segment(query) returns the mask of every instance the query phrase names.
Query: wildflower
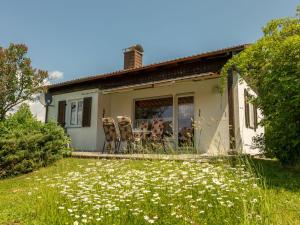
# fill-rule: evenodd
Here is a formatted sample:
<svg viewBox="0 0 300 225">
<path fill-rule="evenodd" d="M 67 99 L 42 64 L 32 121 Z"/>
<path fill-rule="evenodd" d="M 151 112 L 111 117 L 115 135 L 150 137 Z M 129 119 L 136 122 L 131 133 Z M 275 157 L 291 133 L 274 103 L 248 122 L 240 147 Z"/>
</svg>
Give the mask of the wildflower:
<svg viewBox="0 0 300 225">
<path fill-rule="evenodd" d="M 255 197 L 252 201 L 251 199 L 251 203 L 257 203 L 258 201 Z"/>
<path fill-rule="evenodd" d="M 152 223 L 156 222 L 152 219 L 150 219 L 147 215 L 145 216 L 144 217 L 144 218 L 147 222 L 152 224 Z"/>
<path fill-rule="evenodd" d="M 182 215 L 177 215 L 175 216 L 178 220 L 178 218 L 182 218 Z"/>
</svg>

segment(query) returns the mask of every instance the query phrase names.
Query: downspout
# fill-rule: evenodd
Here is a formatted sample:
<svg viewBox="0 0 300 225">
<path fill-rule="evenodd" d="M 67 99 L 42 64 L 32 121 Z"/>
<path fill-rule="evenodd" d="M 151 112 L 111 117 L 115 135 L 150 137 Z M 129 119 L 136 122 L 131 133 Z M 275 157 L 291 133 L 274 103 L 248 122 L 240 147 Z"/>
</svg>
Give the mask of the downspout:
<svg viewBox="0 0 300 225">
<path fill-rule="evenodd" d="M 229 69 L 228 71 L 227 82 L 228 102 L 229 121 L 229 136 L 230 150 L 234 151 L 236 147 L 235 130 L 235 124 L 234 105 L 234 100 L 233 81 L 233 69 Z"/>
<path fill-rule="evenodd" d="M 45 108 L 45 123 L 49 122 L 48 121 L 48 105 L 46 105 Z"/>
</svg>

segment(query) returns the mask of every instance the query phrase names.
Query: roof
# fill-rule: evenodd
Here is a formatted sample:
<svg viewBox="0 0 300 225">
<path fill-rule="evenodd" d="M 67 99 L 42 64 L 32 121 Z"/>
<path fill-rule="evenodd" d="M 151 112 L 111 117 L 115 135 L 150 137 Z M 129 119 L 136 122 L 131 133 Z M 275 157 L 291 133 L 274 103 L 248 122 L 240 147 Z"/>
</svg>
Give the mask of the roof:
<svg viewBox="0 0 300 225">
<path fill-rule="evenodd" d="M 236 51 L 240 51 L 250 45 L 248 44 L 241 44 L 243 45 L 239 45 L 230 47 L 202 53 L 190 56 L 175 59 L 156 63 L 151 64 L 136 68 L 120 70 L 108 73 L 101 74 L 89 76 L 84 77 L 58 83 L 53 84 L 46 86 L 46 88 L 51 89 L 51 88 L 62 87 L 67 85 L 78 84 L 84 82 L 97 80 L 98 81 L 109 77 L 113 77 L 124 76 L 128 74 L 145 70 L 153 69 L 157 69 L 160 67 L 169 65 L 173 65 L 179 63 L 192 61 L 201 59 L 202 58 L 217 56 L 217 55 Z"/>
</svg>

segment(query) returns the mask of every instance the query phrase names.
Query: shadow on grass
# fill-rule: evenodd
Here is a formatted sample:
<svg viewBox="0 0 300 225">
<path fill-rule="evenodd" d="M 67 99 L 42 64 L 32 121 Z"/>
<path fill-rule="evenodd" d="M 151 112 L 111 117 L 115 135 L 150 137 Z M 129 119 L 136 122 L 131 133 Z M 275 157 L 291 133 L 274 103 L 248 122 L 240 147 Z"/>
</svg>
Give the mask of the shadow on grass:
<svg viewBox="0 0 300 225">
<path fill-rule="evenodd" d="M 265 178 L 267 188 L 282 188 L 291 191 L 300 193 L 300 171 L 298 168 L 298 170 L 290 168 L 285 168 L 281 166 L 279 161 L 275 160 L 253 159 L 252 160 L 255 167 L 263 178 Z"/>
</svg>

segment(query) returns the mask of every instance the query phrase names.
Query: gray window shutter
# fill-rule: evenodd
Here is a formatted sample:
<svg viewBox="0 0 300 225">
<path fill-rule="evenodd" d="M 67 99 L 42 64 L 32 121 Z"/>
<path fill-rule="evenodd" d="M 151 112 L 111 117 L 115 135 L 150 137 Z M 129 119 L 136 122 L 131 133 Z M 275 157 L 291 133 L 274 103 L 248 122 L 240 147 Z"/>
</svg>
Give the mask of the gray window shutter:
<svg viewBox="0 0 300 225">
<path fill-rule="evenodd" d="M 83 116 L 82 121 L 82 127 L 90 127 L 91 125 L 91 115 L 92 101 L 92 97 L 87 97 L 83 99 L 83 113 L 82 118 Z"/>
<path fill-rule="evenodd" d="M 58 124 L 62 126 L 63 127 L 65 127 L 65 122 L 66 106 L 66 101 L 59 101 L 58 104 L 58 113 L 57 120 Z"/>
</svg>

